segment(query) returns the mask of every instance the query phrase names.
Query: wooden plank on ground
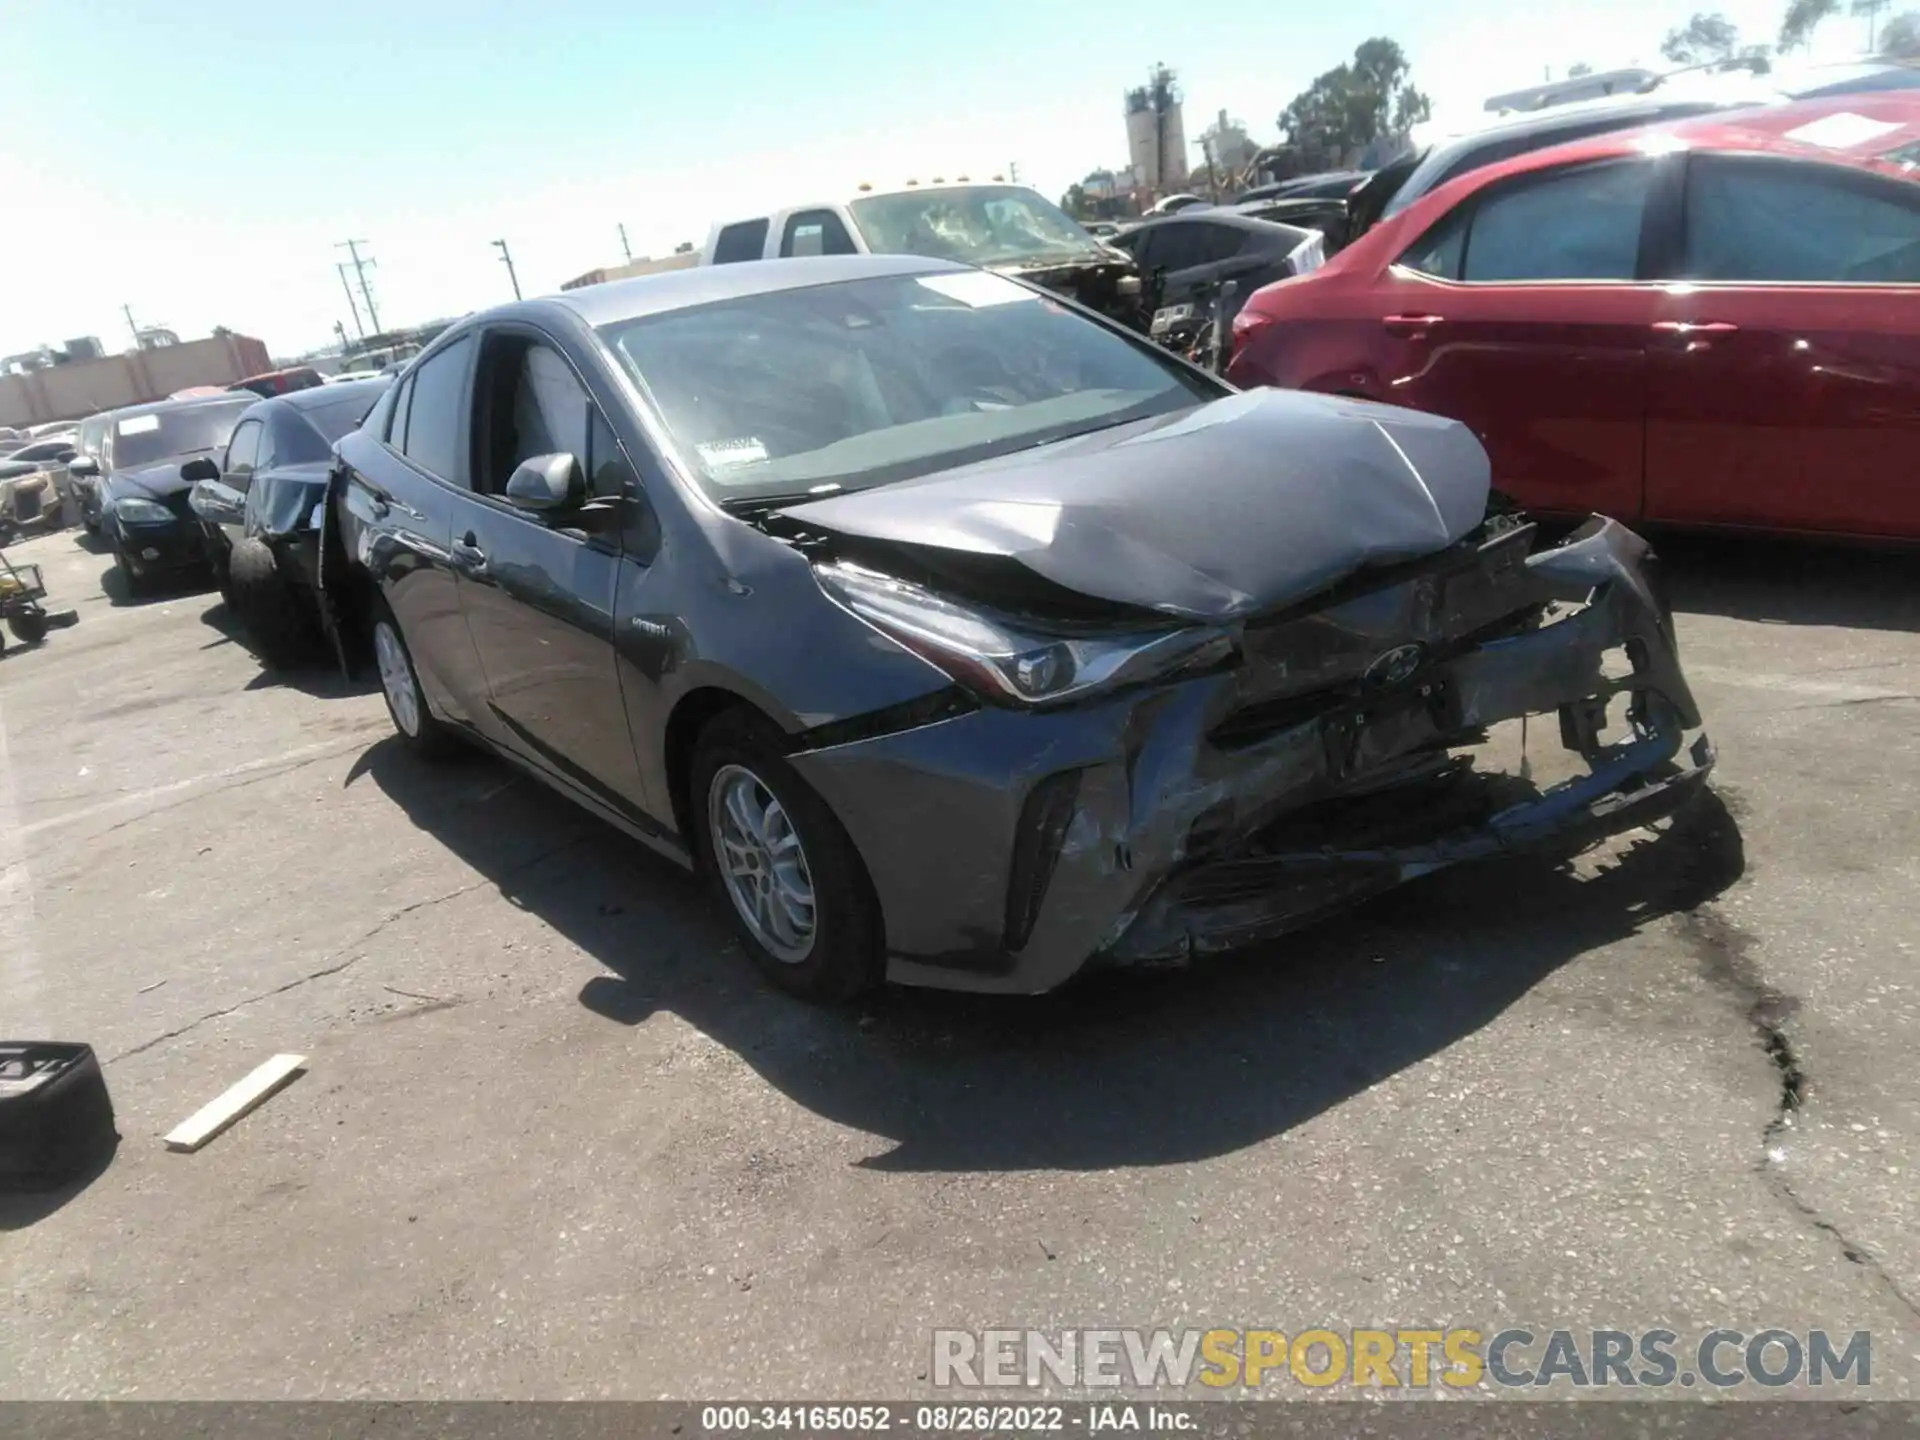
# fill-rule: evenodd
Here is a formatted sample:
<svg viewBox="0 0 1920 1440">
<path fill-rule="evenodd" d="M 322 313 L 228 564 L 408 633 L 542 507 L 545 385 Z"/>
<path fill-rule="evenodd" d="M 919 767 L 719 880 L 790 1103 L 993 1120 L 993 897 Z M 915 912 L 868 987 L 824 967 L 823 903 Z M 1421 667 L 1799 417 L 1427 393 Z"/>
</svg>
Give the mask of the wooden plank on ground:
<svg viewBox="0 0 1920 1440">
<path fill-rule="evenodd" d="M 280 1053 L 264 1062 L 248 1075 L 183 1121 L 163 1138 L 170 1150 L 192 1152 L 254 1108 L 291 1080 L 305 1064 L 306 1056 Z"/>
</svg>

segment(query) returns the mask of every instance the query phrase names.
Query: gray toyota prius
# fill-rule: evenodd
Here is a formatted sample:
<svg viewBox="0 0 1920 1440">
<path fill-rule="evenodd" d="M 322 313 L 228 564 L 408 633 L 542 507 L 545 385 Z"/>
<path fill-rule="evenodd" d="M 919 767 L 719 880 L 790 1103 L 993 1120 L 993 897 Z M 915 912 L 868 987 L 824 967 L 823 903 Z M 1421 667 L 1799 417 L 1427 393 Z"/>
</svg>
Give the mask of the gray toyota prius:
<svg viewBox="0 0 1920 1440">
<path fill-rule="evenodd" d="M 373 656 L 400 741 L 424 755 L 476 739 L 674 861 L 705 872 L 768 976 L 810 998 L 842 997 L 882 980 L 977 991 L 1042 992 L 1093 965 L 1162 965 L 1272 937 L 1413 877 L 1531 849 L 1567 853 L 1673 813 L 1702 787 L 1712 762 L 1646 544 L 1604 517 L 1554 540 L 1490 502 L 1489 461 L 1467 428 L 1426 414 L 1344 398 L 1234 389 L 1096 315 L 1014 279 L 917 257 L 842 256 L 705 267 L 578 290 L 472 315 L 437 338 L 338 449 L 321 562 L 329 627 Z M 1546 714 L 1560 764 L 1512 763 L 1503 723 Z"/>
</svg>

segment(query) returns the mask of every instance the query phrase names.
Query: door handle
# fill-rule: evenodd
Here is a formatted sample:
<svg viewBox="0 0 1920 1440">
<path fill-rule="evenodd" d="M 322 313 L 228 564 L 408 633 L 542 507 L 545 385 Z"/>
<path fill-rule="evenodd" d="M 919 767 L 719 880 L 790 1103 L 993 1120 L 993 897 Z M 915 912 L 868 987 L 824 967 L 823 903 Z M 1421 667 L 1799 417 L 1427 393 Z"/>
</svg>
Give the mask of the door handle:
<svg viewBox="0 0 1920 1440">
<path fill-rule="evenodd" d="M 1739 328 L 1735 323 L 1714 321 L 1702 322 L 1690 322 L 1668 320 L 1653 322 L 1651 328 L 1658 332 L 1684 335 L 1697 334 L 1722 334 L 1736 332 Z"/>
<path fill-rule="evenodd" d="M 488 570 L 487 554 L 479 548 L 474 532 L 468 532 L 464 538 L 454 541 L 450 549 L 451 556 L 455 564 L 463 573 L 475 578 L 484 577 Z"/>
<path fill-rule="evenodd" d="M 1417 334 L 1435 325 L 1443 323 L 1444 317 L 1432 314 L 1396 314 L 1383 317 L 1383 326 L 1389 333 L 1400 334 Z"/>
</svg>

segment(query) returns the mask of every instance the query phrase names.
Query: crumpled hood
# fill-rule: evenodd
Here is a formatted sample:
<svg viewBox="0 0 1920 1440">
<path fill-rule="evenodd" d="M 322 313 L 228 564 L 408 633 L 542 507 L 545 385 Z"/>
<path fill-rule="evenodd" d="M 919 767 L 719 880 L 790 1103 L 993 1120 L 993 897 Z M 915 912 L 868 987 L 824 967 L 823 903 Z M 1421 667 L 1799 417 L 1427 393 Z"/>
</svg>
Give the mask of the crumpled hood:
<svg viewBox="0 0 1920 1440">
<path fill-rule="evenodd" d="M 1059 586 L 1104 600 L 1199 620 L 1230 620 L 1303 600 L 1365 567 L 1413 559 L 1445 549 L 1483 520 L 1491 475 L 1486 453 L 1466 426 L 1424 413 L 1357 400 L 1262 388 L 1183 412 L 912 480 L 790 507 L 781 512 L 813 528 L 865 540 L 1011 559 Z"/>
<path fill-rule="evenodd" d="M 136 497 L 159 501 L 170 495 L 191 489 L 192 482 L 182 479 L 180 472 L 182 464 L 192 456 L 182 456 L 126 470 L 117 470 L 107 477 L 105 488 L 107 500 Z"/>
</svg>

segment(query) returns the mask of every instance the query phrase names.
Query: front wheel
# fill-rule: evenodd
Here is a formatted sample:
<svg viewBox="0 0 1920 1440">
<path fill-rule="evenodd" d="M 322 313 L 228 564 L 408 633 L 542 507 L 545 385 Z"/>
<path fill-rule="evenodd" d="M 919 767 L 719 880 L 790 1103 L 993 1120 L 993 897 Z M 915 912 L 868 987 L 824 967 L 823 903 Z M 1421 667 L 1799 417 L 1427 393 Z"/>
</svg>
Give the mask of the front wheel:
<svg viewBox="0 0 1920 1440">
<path fill-rule="evenodd" d="M 316 609 L 306 592 L 282 571 L 274 551 L 260 539 L 248 537 L 234 546 L 222 560 L 216 560 L 223 594 L 262 663 L 271 669 L 289 669 L 316 657 L 321 641 Z"/>
<path fill-rule="evenodd" d="M 148 580 L 137 573 L 119 545 L 115 544 L 113 551 L 115 567 L 119 575 L 125 594 L 130 598 L 139 598 L 146 594 L 149 587 Z"/>
<path fill-rule="evenodd" d="M 388 607 L 379 605 L 372 636 L 374 652 L 389 715 L 403 744 L 421 758 L 441 759 L 459 749 L 458 737 L 429 710 L 399 624 Z"/>
<path fill-rule="evenodd" d="M 742 710 L 718 716 L 701 735 L 693 760 L 690 793 L 701 862 L 730 909 L 753 961 L 777 985 L 806 999 L 824 1001 L 847 999 L 878 982 L 883 973 L 883 927 L 878 902 L 858 852 L 832 811 L 783 759 L 774 727 Z"/>
</svg>

